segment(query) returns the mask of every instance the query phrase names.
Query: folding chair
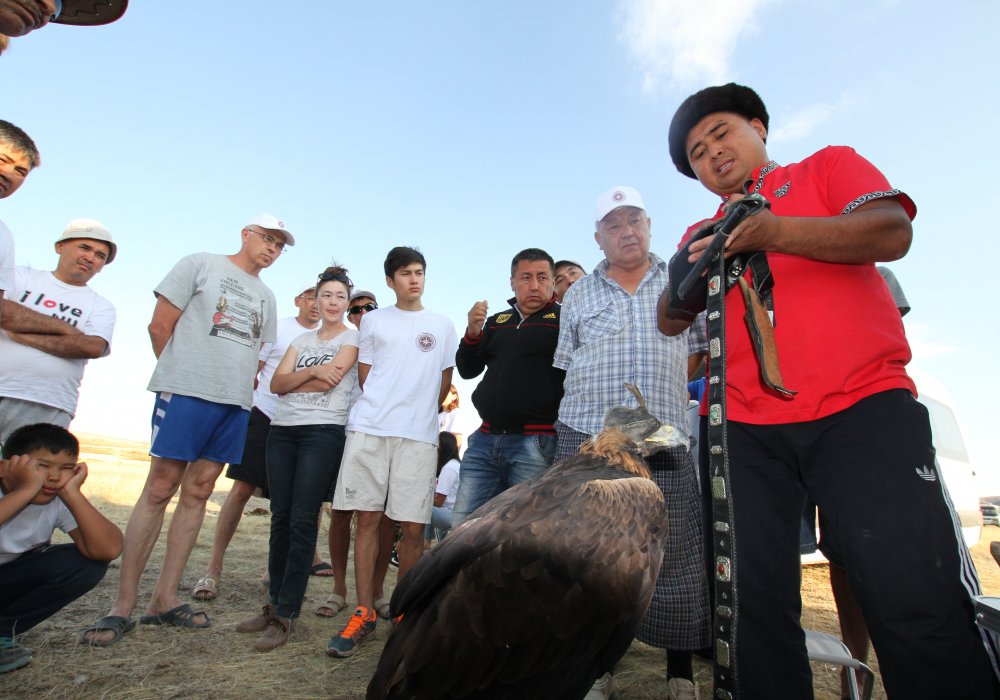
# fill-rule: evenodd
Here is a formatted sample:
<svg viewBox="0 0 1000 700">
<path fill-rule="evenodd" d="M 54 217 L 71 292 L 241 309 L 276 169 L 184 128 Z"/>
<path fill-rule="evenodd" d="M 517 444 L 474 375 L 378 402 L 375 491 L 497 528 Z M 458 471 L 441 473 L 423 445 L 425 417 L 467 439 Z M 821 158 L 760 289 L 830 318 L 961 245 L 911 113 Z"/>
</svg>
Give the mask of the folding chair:
<svg viewBox="0 0 1000 700">
<path fill-rule="evenodd" d="M 982 595 L 978 595 L 973 597 L 976 624 L 995 635 L 1000 634 L 1000 597 Z M 990 551 L 994 559 L 1000 564 L 1000 542 L 994 540 L 990 545 Z"/>
<path fill-rule="evenodd" d="M 1000 597 L 981 595 L 973 596 L 976 623 L 981 627 L 995 634 L 1000 634 Z"/>
<path fill-rule="evenodd" d="M 847 674 L 849 694 L 852 700 L 870 700 L 874 686 L 874 673 L 868 666 L 852 656 L 848 648 L 841 639 L 828 634 L 812 630 L 805 630 L 807 651 L 810 661 L 840 665 L 850 670 Z M 861 671 L 867 678 L 863 695 L 859 691 L 857 680 L 854 671 Z"/>
</svg>

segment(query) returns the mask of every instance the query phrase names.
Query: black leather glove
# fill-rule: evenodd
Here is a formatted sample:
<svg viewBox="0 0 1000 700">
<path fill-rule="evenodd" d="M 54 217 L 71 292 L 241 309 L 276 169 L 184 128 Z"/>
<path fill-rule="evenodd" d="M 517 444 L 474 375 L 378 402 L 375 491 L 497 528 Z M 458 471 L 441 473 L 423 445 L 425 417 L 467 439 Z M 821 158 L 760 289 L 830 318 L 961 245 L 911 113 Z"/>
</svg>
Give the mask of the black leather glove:
<svg viewBox="0 0 1000 700">
<path fill-rule="evenodd" d="M 705 237 L 712 235 L 716 221 L 711 221 L 700 227 L 668 262 L 668 293 L 667 304 L 669 308 L 683 312 L 682 316 L 692 321 L 699 312 L 706 310 L 707 298 L 707 281 L 698 285 L 683 301 L 677 297 L 677 288 L 696 264 L 688 261 L 690 244 Z"/>
</svg>

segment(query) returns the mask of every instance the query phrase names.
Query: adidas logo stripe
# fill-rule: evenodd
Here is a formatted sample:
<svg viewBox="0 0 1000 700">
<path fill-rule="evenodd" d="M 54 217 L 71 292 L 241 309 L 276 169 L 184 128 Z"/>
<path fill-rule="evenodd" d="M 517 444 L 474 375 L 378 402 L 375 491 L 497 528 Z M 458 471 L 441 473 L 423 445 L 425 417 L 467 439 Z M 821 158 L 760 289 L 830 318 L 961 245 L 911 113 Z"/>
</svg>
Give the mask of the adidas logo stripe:
<svg viewBox="0 0 1000 700">
<path fill-rule="evenodd" d="M 935 471 L 930 467 L 925 465 L 924 467 L 915 469 L 916 474 L 922 479 L 929 482 L 933 482 L 937 481 L 937 475 Z"/>
</svg>

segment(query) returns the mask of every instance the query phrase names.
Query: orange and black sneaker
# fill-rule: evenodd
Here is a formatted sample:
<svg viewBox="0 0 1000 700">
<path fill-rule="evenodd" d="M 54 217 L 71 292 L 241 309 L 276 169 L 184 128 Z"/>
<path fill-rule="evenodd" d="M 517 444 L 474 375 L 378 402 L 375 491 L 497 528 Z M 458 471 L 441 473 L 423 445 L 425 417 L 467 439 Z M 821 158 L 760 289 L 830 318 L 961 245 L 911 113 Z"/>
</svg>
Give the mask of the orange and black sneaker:
<svg viewBox="0 0 1000 700">
<path fill-rule="evenodd" d="M 346 658 L 353 654 L 362 641 L 375 633 L 377 616 L 375 612 L 363 606 L 358 606 L 348 622 L 344 629 L 329 640 L 326 651 L 327 655 L 340 658 Z"/>
</svg>

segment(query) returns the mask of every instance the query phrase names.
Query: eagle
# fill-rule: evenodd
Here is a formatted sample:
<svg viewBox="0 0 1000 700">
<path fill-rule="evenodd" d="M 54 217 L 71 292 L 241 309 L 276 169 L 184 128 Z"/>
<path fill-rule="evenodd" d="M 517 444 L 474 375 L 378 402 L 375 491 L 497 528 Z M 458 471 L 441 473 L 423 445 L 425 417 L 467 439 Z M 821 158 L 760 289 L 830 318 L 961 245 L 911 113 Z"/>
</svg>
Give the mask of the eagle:
<svg viewBox="0 0 1000 700">
<path fill-rule="evenodd" d="M 642 458 L 666 427 L 648 413 L 638 388 L 626 385 L 639 401 L 639 408 L 617 407 L 608 412 L 602 432 L 584 443 L 578 453 L 532 479 L 508 489 L 470 515 L 469 519 L 421 558 L 396 587 L 389 606 L 398 623 L 388 639 L 367 692 L 368 700 L 451 698 L 504 699 L 583 698 L 599 676 L 611 670 L 627 650 L 651 598 L 662 561 L 667 522 L 664 499 Z"/>
</svg>

